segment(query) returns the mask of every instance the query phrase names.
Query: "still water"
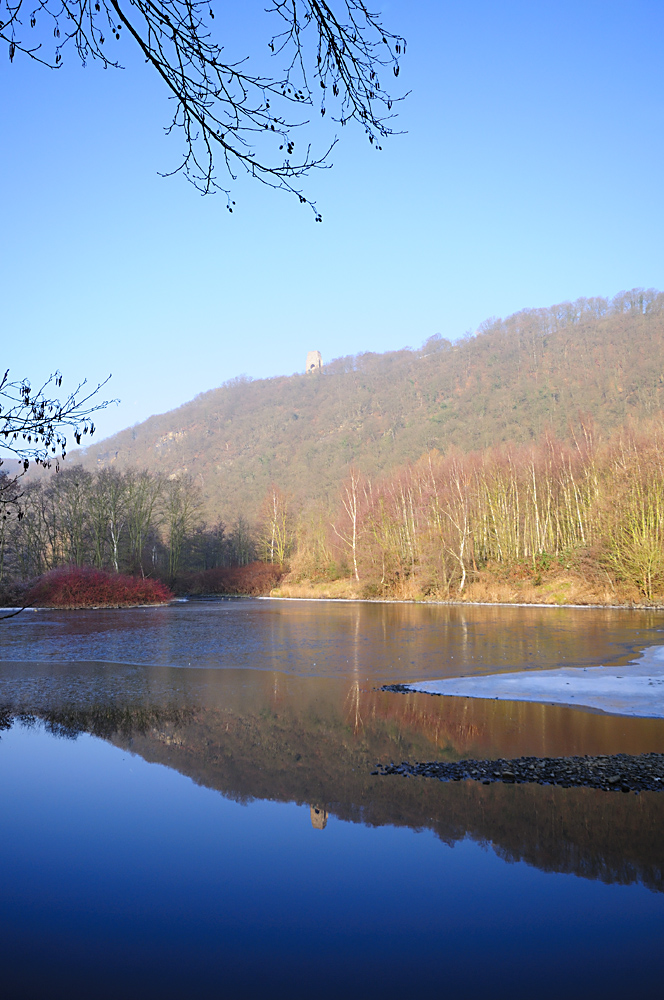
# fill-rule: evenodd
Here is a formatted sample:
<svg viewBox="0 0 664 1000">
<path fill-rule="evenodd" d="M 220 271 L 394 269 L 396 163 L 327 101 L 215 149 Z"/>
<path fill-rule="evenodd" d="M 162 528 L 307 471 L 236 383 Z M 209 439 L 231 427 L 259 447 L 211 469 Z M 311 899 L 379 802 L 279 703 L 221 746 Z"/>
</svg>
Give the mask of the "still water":
<svg viewBox="0 0 664 1000">
<path fill-rule="evenodd" d="M 380 761 L 664 751 L 664 720 L 623 718 L 558 706 L 393 694 L 376 690 L 381 683 L 505 670 L 619 664 L 626 670 L 642 649 L 664 644 L 664 616 L 656 613 L 597 610 L 448 607 L 238 600 L 184 603 L 166 608 L 83 612 L 30 612 L 0 624 L 0 880 L 0 948 L 4 996 L 49 997 L 421 996 L 574 997 L 661 996 L 661 951 L 664 934 L 664 793 L 636 795 L 547 786 L 458 783 L 370 774 Z"/>
</svg>

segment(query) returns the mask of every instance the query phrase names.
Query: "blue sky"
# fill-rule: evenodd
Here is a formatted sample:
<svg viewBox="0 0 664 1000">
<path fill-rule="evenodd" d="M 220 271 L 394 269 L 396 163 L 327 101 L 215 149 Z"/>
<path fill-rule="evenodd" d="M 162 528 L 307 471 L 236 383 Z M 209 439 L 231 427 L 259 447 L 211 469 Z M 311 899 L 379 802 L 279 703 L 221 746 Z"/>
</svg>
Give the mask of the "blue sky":
<svg viewBox="0 0 664 1000">
<path fill-rule="evenodd" d="M 581 296 L 608 295 L 636 286 L 664 288 L 662 165 L 664 161 L 664 5 L 658 0 L 623 2 L 389 2 L 381 4 L 385 23 L 409 40 L 399 82 L 412 93 L 400 107 L 401 134 L 384 143 L 382 154 L 370 149 L 360 129 L 345 132 L 333 155 L 334 169 L 314 175 L 304 185 L 324 214 L 322 226 L 293 199 L 241 179 L 234 187 L 235 213 L 228 215 L 223 197 L 202 198 L 183 179 L 158 176 L 177 163 L 179 140 L 163 136 L 170 109 L 165 95 L 124 38 L 118 48 L 125 72 L 80 67 L 71 51 L 59 73 L 0 55 L 2 235 L 0 246 L 2 367 L 35 381 L 59 366 L 69 385 L 83 377 L 95 382 L 112 373 L 110 393 L 122 402 L 99 416 L 100 437 L 167 410 L 241 373 L 262 377 L 303 370 L 307 350 L 320 349 L 324 357 L 418 345 L 435 332 L 454 339 L 488 318 Z M 269 23 L 257 18 L 253 0 L 220 25 L 233 52 L 233 39 L 269 36 Z"/>
</svg>

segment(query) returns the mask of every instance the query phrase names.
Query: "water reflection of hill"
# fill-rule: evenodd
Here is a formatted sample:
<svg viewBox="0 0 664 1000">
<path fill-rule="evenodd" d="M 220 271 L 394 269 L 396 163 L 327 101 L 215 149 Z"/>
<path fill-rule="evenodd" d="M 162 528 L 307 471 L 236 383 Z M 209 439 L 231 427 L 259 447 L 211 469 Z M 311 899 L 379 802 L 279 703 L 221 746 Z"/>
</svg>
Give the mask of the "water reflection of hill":
<svg viewBox="0 0 664 1000">
<path fill-rule="evenodd" d="M 586 789 L 453 783 L 370 775 L 377 761 L 468 757 L 664 751 L 663 720 L 624 719 L 551 706 L 438 698 L 365 690 L 347 679 L 304 679 L 260 671 L 215 671 L 77 666 L 75 675 L 51 685 L 53 668 L 42 664 L 28 678 L 24 664 L 19 674 L 3 669 L 0 692 L 9 716 L 33 711 L 61 736 L 90 731 L 134 752 L 147 760 L 164 764 L 223 794 L 242 801 L 259 798 L 315 805 L 321 830 L 324 812 L 355 822 L 429 828 L 448 844 L 468 836 L 492 847 L 506 859 L 526 861 L 541 868 L 616 882 L 640 881 L 654 889 L 663 889 L 661 831 L 664 819 L 664 795 L 646 793 L 639 796 L 605 793 Z"/>
</svg>

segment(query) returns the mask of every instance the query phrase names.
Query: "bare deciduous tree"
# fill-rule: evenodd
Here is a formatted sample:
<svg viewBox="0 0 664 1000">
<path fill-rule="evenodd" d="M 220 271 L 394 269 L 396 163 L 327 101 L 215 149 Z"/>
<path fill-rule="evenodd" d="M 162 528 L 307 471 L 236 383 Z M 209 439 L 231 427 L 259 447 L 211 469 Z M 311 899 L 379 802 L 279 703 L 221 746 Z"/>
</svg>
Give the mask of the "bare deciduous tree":
<svg viewBox="0 0 664 1000">
<path fill-rule="evenodd" d="M 259 516 L 260 545 L 262 558 L 267 562 L 283 565 L 290 552 L 294 537 L 291 513 L 289 509 L 289 500 L 276 485 L 272 484 L 263 502 Z"/>
<path fill-rule="evenodd" d="M 169 553 L 169 564 L 168 569 L 170 581 L 174 580 L 180 567 L 183 545 L 186 537 L 191 531 L 198 517 L 201 504 L 199 492 L 190 476 L 183 475 L 169 479 L 164 488 L 163 507 L 163 515 L 168 539 Z"/>
<path fill-rule="evenodd" d="M 393 99 L 380 81 L 383 72 L 399 76 L 399 61 L 406 48 L 403 38 L 388 31 L 361 0 L 271 0 L 263 12 L 272 20 L 265 37 L 275 71 L 264 73 L 239 51 L 235 57 L 227 52 L 223 25 L 215 30 L 215 0 L 0 0 L 0 37 L 7 45 L 11 62 L 21 54 L 54 69 L 60 67 L 66 46 L 73 46 L 83 64 L 94 59 L 106 67 L 120 68 L 116 44 L 127 34 L 147 64 L 156 72 L 173 102 L 174 112 L 167 132 L 180 131 L 184 140 L 183 158 L 178 168 L 200 191 L 225 190 L 232 212 L 230 193 L 218 183 L 214 164 L 218 156 L 232 178 L 240 168 L 268 185 L 289 191 L 319 212 L 297 186 L 298 179 L 314 168 L 328 166 L 329 150 L 314 154 L 310 145 L 295 140 L 311 108 L 343 126 L 355 119 L 364 129 L 371 144 L 380 149 L 380 140 L 391 133 Z"/>
<path fill-rule="evenodd" d="M 129 512 L 127 525 L 133 572 L 145 573 L 143 562 L 143 548 L 158 517 L 157 512 L 159 503 L 164 491 L 163 477 L 150 475 L 146 470 L 139 472 L 130 469 L 125 475 L 125 487 Z"/>
<path fill-rule="evenodd" d="M 358 550 L 362 531 L 363 499 L 366 499 L 366 491 L 361 475 L 357 469 L 351 468 L 349 474 L 342 487 L 341 494 L 341 503 L 344 516 L 336 523 L 332 523 L 332 527 L 335 534 L 349 551 L 352 559 L 352 575 L 356 583 L 360 581 L 358 566 Z"/>
</svg>

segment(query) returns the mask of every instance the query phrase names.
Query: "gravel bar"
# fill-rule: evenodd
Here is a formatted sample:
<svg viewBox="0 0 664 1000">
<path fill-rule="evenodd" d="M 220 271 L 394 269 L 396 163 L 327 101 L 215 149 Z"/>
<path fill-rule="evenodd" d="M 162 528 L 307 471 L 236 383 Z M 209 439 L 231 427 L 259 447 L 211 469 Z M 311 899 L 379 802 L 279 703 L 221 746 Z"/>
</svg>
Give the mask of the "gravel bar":
<svg viewBox="0 0 664 1000">
<path fill-rule="evenodd" d="M 444 781 L 476 780 L 486 785 L 496 782 L 515 784 L 530 783 L 568 787 L 589 787 L 609 791 L 635 792 L 664 790 L 664 753 L 648 753 L 639 755 L 618 754 L 612 755 L 558 757 L 549 758 L 535 757 L 522 757 L 514 759 L 466 760 L 451 763 L 435 761 L 379 765 L 372 775 L 424 776 Z"/>
</svg>

